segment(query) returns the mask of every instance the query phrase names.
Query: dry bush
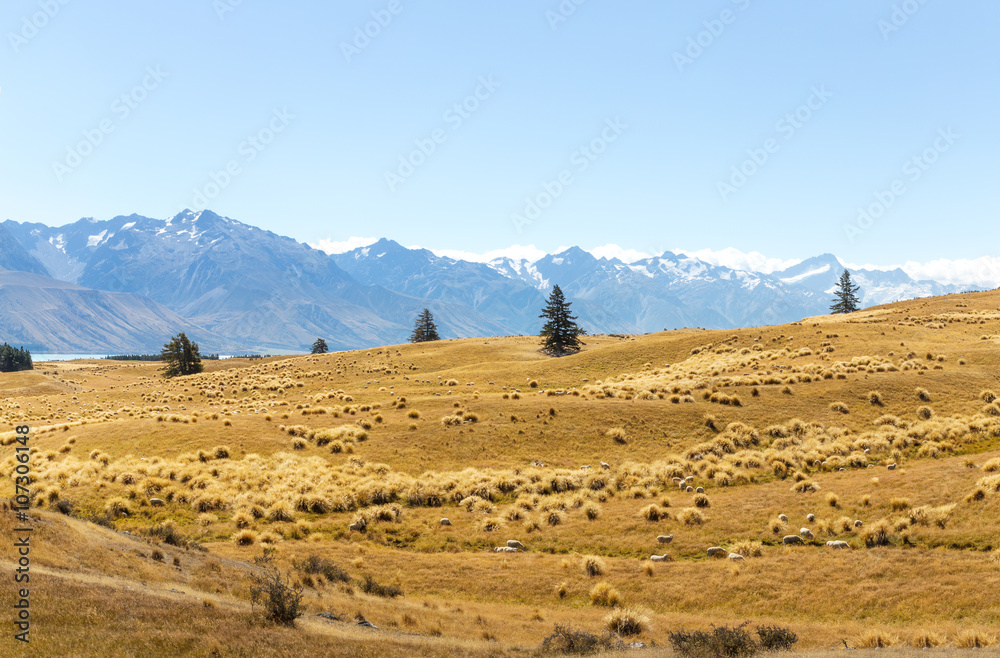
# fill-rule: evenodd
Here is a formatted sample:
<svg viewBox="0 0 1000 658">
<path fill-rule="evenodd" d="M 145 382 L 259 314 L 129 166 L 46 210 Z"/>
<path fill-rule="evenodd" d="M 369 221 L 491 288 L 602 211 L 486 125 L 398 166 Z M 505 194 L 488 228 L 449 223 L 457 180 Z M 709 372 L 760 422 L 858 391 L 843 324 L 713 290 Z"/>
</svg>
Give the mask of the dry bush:
<svg viewBox="0 0 1000 658">
<path fill-rule="evenodd" d="M 594 586 L 591 590 L 589 595 L 591 604 L 596 606 L 611 607 L 615 607 L 621 605 L 623 600 L 621 594 L 608 583 L 603 581 Z"/>
<path fill-rule="evenodd" d="M 798 493 L 806 493 L 818 491 L 820 487 L 815 481 L 798 481 L 789 489 L 793 492 Z"/>
<path fill-rule="evenodd" d="M 1000 457 L 994 458 L 987 461 L 982 465 L 982 470 L 985 472 L 991 472 L 1000 471 Z"/>
<path fill-rule="evenodd" d="M 836 413 L 849 414 L 849 409 L 847 405 L 842 402 L 838 401 L 830 404 L 830 410 Z"/>
<path fill-rule="evenodd" d="M 708 496 L 703 493 L 699 493 L 694 496 L 693 501 L 696 507 L 701 508 L 710 508 L 710 500 Z"/>
<path fill-rule="evenodd" d="M 922 406 L 917 409 L 917 413 L 918 417 L 925 420 L 929 420 L 933 417 L 934 413 L 933 409 L 927 406 Z"/>
<path fill-rule="evenodd" d="M 884 648 L 896 646 L 900 644 L 900 638 L 887 632 L 878 630 L 870 630 L 857 637 L 854 643 L 857 648 Z"/>
<path fill-rule="evenodd" d="M 657 522 L 664 518 L 669 518 L 669 515 L 664 513 L 657 504 L 651 504 L 640 510 L 639 515 L 647 521 L 652 522 Z"/>
<path fill-rule="evenodd" d="M 826 495 L 826 501 L 829 506 L 836 509 L 839 505 L 839 498 L 836 494 L 831 492 Z"/>
<path fill-rule="evenodd" d="M 585 515 L 588 520 L 595 520 L 600 516 L 601 510 L 600 506 L 592 502 L 590 502 L 583 507 L 583 511 Z"/>
<path fill-rule="evenodd" d="M 979 631 L 971 630 L 967 630 L 955 637 L 954 640 L 957 647 L 961 649 L 979 648 L 992 647 L 996 642 L 996 637 Z"/>
<path fill-rule="evenodd" d="M 732 545 L 731 552 L 747 557 L 761 557 L 762 555 L 763 546 L 762 542 L 753 540 L 741 540 Z"/>
<path fill-rule="evenodd" d="M 942 646 L 946 641 L 944 637 L 932 632 L 922 631 L 913 636 L 910 642 L 910 646 L 915 648 L 926 649 Z"/>
<path fill-rule="evenodd" d="M 252 530 L 245 528 L 237 533 L 232 538 L 233 542 L 240 546 L 250 546 L 258 541 L 258 534 Z"/>
<path fill-rule="evenodd" d="M 915 389 L 915 393 L 919 400 L 926 402 L 931 402 L 931 395 L 926 389 L 920 388 Z"/>
<path fill-rule="evenodd" d="M 623 445 L 627 444 L 627 435 L 624 429 L 620 427 L 613 428 L 606 431 L 605 435 L 619 445 Z"/>
<path fill-rule="evenodd" d="M 867 397 L 868 396 L 869 403 L 876 406 L 884 406 L 884 402 L 881 394 L 878 390 L 868 391 Z"/>
<path fill-rule="evenodd" d="M 883 546 L 889 546 L 891 542 L 890 524 L 884 519 L 876 522 L 864 528 L 861 533 L 861 537 L 864 541 L 867 548 L 871 548 Z"/>
<path fill-rule="evenodd" d="M 909 499 L 904 497 L 896 497 L 891 499 L 890 506 L 893 511 L 905 511 L 911 507 L 911 503 Z"/>
</svg>

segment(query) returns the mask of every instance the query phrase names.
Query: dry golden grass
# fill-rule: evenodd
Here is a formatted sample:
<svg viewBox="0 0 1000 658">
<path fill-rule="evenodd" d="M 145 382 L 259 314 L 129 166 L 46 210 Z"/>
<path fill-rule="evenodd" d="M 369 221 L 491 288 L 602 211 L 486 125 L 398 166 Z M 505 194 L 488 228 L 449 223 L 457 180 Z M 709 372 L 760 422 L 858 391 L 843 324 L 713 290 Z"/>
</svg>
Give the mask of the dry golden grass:
<svg viewBox="0 0 1000 658">
<path fill-rule="evenodd" d="M 956 644 L 963 632 L 990 636 L 992 595 L 1000 586 L 995 550 L 1000 520 L 1000 416 L 991 411 L 1000 359 L 991 336 L 1000 335 L 999 292 L 905 302 L 842 317 L 813 318 L 792 325 L 720 332 L 685 330 L 625 339 L 593 335 L 579 354 L 554 360 L 540 354 L 534 338 L 494 338 L 301 357 L 209 363 L 204 374 L 164 382 L 151 364 L 84 362 L 48 364 L 4 378 L 4 423 L 32 425 L 34 504 L 46 520 L 34 560 L 69 577 L 122 578 L 212 594 L 208 618 L 246 608 L 246 576 L 263 547 L 274 547 L 276 564 L 295 573 L 292 563 L 314 553 L 330 557 L 359 581 L 365 575 L 403 588 L 404 599 L 380 600 L 312 574 L 306 584 L 308 609 L 363 614 L 381 627 L 376 636 L 346 624 L 336 629 L 358 656 L 379 645 L 391 654 L 506 653 L 537 647 L 557 622 L 604 630 L 608 611 L 589 604 L 594 582 L 576 563 L 588 555 L 600 561 L 600 580 L 630 604 L 649 608 L 650 625 L 641 636 L 665 645 L 667 631 L 751 620 L 792 626 L 805 648 L 828 647 L 874 630 L 902 645 Z M 250 647 L 270 636 L 293 654 L 329 653 L 322 628 L 311 618 L 297 635 L 257 628 L 236 639 L 233 624 L 206 623 L 205 637 L 223 647 Z M 94 653 L 94 638 L 121 633 L 110 612 L 89 629 L 71 620 L 57 636 L 72 653 Z M 54 512 L 64 502 L 81 515 L 112 515 L 120 536 Z M 164 652 L 177 654 L 184 631 L 142 623 Z M 0 468 L 7 497 L 13 493 L 13 432 L 4 433 Z M 649 564 L 659 534 L 673 534 L 670 565 Z M 710 545 L 753 558 L 738 566 L 704 559 Z M 813 545 L 784 548 L 780 539 L 804 526 L 816 533 Z M 163 599 L 168 621 L 189 613 L 181 600 Z M 527 553 L 492 553 L 509 538 L 524 542 Z M 846 540 L 853 550 L 833 551 L 822 545 L 829 539 Z M 209 553 L 162 541 L 199 542 Z M 240 546 L 241 533 L 253 533 L 254 543 Z M 55 599 L 40 594 L 40 610 Z M 397 627 L 420 636 L 393 635 Z"/>
</svg>

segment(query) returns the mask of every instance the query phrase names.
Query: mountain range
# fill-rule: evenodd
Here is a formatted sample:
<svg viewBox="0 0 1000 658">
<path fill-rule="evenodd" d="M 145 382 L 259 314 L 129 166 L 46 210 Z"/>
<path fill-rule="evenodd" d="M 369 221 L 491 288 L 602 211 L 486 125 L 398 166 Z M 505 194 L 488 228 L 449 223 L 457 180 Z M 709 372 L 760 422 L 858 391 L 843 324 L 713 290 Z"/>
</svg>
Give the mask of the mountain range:
<svg viewBox="0 0 1000 658">
<path fill-rule="evenodd" d="M 389 239 L 333 256 L 289 238 L 206 211 L 186 211 L 164 220 L 132 215 L 100 221 L 88 217 L 61 227 L 7 220 L 0 224 L 0 339 L 39 352 L 156 352 L 172 334 L 185 330 L 206 352 L 303 351 L 318 337 L 324 337 L 332 349 L 351 349 L 404 342 L 420 309 L 431 309 L 443 338 L 538 333 L 539 313 L 553 284 L 560 284 L 581 324 L 590 333 L 645 333 L 681 327 L 728 328 L 784 323 L 828 312 L 831 294 L 844 267 L 831 253 L 816 256 L 780 272 L 765 273 L 735 270 L 672 252 L 629 263 L 613 258 L 598 258 L 576 246 L 534 261 L 500 258 L 484 264 L 443 257 L 425 249 L 409 249 Z M 863 306 L 962 291 L 964 287 L 917 280 L 898 270 L 852 270 Z"/>
</svg>

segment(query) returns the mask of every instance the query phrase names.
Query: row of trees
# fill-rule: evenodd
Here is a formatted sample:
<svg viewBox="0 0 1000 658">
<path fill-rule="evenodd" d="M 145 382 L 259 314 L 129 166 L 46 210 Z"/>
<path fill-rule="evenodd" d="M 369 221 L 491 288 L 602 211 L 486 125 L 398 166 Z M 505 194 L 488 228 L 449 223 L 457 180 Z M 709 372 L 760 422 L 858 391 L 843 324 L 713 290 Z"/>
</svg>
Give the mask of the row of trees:
<svg viewBox="0 0 1000 658">
<path fill-rule="evenodd" d="M 4 342 L 0 348 L 0 372 L 10 372 L 26 370 L 33 370 L 33 364 L 30 352 L 23 348 L 15 348 Z"/>
<path fill-rule="evenodd" d="M 576 351 L 584 344 L 579 338 L 587 333 L 576 324 L 577 317 L 570 313 L 571 302 L 567 301 L 560 287 L 555 285 L 540 316 L 545 322 L 540 333 L 543 350 L 558 357 Z M 165 377 L 193 374 L 203 371 L 198 345 L 190 341 L 183 332 L 164 345 L 159 358 L 166 362 Z M 859 310 L 860 304 L 857 294 L 860 288 L 852 282 L 849 271 L 845 269 L 839 280 L 831 310 L 834 313 L 851 313 Z M 409 341 L 415 343 L 441 340 L 432 314 L 426 307 L 417 317 Z M 16 350 L 5 343 L 0 350 L 0 367 L 4 372 L 32 368 L 30 354 L 25 350 Z M 324 338 L 317 338 L 311 348 L 311 354 L 325 354 L 330 350 Z M 16 367 L 25 362 L 27 367 Z"/>
</svg>

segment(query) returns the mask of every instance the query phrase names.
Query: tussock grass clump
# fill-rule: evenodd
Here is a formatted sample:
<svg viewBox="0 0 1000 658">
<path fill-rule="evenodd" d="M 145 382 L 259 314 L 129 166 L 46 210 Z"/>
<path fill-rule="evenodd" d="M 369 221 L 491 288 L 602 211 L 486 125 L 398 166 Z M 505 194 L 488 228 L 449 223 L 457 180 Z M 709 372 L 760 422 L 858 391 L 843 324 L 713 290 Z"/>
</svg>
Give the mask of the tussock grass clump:
<svg viewBox="0 0 1000 658">
<path fill-rule="evenodd" d="M 619 445 L 624 445 L 628 443 L 626 431 L 620 427 L 613 428 L 606 431 L 605 435 Z"/>
<path fill-rule="evenodd" d="M 836 413 L 849 414 L 850 411 L 847 405 L 842 402 L 838 401 L 830 404 L 830 410 Z"/>
<path fill-rule="evenodd" d="M 647 521 L 652 522 L 656 522 L 669 517 L 669 514 L 663 510 L 656 504 L 651 504 L 640 510 L 639 515 Z"/>
<path fill-rule="evenodd" d="M 583 510 L 584 514 L 588 520 L 596 520 L 600 516 L 601 510 L 600 506 L 592 502 L 591 502 L 584 505 Z"/>
<path fill-rule="evenodd" d="M 604 620 L 606 628 L 610 631 L 624 637 L 641 634 L 649 628 L 649 617 L 647 611 L 643 608 L 627 606 L 629 607 L 619 607 L 612 611 Z"/>
<path fill-rule="evenodd" d="M 874 390 L 873 391 L 869 391 L 867 395 L 869 403 L 875 406 L 884 406 L 884 403 L 881 392 Z"/>
<path fill-rule="evenodd" d="M 545 655 L 552 654 L 574 654 L 583 655 L 597 653 L 603 651 L 620 651 L 625 649 L 625 644 L 610 633 L 602 637 L 583 631 L 575 630 L 568 626 L 562 626 L 557 624 L 553 633 L 546 637 L 541 644 L 540 652 Z"/>
<path fill-rule="evenodd" d="M 591 590 L 589 596 L 592 605 L 606 607 L 615 607 L 621 605 L 623 601 L 621 594 L 606 581 L 602 581 L 594 586 Z"/>
<path fill-rule="evenodd" d="M 752 656 L 759 652 L 760 646 L 746 629 L 749 622 L 745 622 L 736 627 L 713 627 L 712 632 L 700 631 L 689 632 L 682 630 L 669 633 L 668 638 L 675 654 L 687 658 L 712 658 L 724 656 L 728 658 L 742 658 Z"/>
<path fill-rule="evenodd" d="M 982 465 L 982 470 L 985 472 L 993 472 L 1000 471 L 1000 457 L 994 458 L 987 461 Z"/>
<path fill-rule="evenodd" d="M 934 416 L 934 412 L 932 408 L 927 406 L 920 406 L 917 410 L 917 414 L 919 418 L 926 420 L 930 419 Z"/>
<path fill-rule="evenodd" d="M 890 506 L 893 511 L 903 511 L 908 509 L 911 507 L 911 503 L 909 499 L 904 497 L 896 497 L 891 499 Z"/>
<path fill-rule="evenodd" d="M 376 582 L 370 574 L 366 574 L 360 585 L 361 590 L 365 593 L 384 598 L 393 598 L 404 595 L 400 587 L 393 585 L 383 585 Z"/>
<path fill-rule="evenodd" d="M 232 539 L 235 544 L 245 547 L 254 545 L 259 540 L 257 533 L 250 529 L 245 528 L 234 535 Z"/>
<path fill-rule="evenodd" d="M 677 514 L 677 520 L 685 525 L 702 525 L 705 521 L 704 516 L 697 508 L 682 508 Z"/>
<path fill-rule="evenodd" d="M 710 500 L 708 496 L 703 493 L 699 493 L 694 496 L 693 501 L 696 507 L 701 508 L 710 508 Z"/>
<path fill-rule="evenodd" d="M 883 519 L 869 526 L 865 527 L 861 533 L 861 537 L 864 541 L 867 548 L 872 548 L 891 545 L 891 529 L 889 523 Z"/>
<path fill-rule="evenodd" d="M 931 402 L 931 397 L 930 393 L 926 389 L 922 388 L 915 389 L 915 393 L 918 399 L 925 402 Z"/>
<path fill-rule="evenodd" d="M 107 500 L 104 506 L 104 510 L 110 517 L 115 518 L 122 516 L 131 516 L 133 511 L 131 503 L 125 498 L 116 496 Z"/>
<path fill-rule="evenodd" d="M 741 540 L 732 545 L 731 552 L 747 557 L 762 557 L 763 547 L 762 542 L 753 540 Z"/>
<path fill-rule="evenodd" d="M 831 507 L 836 508 L 839 506 L 839 498 L 836 494 L 831 492 L 827 494 L 826 499 L 827 504 Z"/>
<path fill-rule="evenodd" d="M 932 632 L 922 631 L 913 636 L 910 642 L 910 646 L 915 648 L 928 649 L 944 645 L 946 641 L 944 637 Z"/>
<path fill-rule="evenodd" d="M 869 630 L 856 638 L 855 642 L 856 648 L 884 648 L 896 646 L 901 643 L 900 638 L 887 632 L 878 630 Z"/>
<path fill-rule="evenodd" d="M 980 392 L 979 397 L 982 401 L 988 404 L 992 403 L 998 399 L 997 394 L 991 390 L 984 390 Z"/>
<path fill-rule="evenodd" d="M 954 638 L 956 646 L 961 649 L 982 648 L 990 647 L 996 644 L 996 637 L 980 631 L 969 630 L 963 632 Z"/>
<path fill-rule="evenodd" d="M 599 557 L 593 556 L 585 556 L 582 561 L 582 567 L 585 574 L 592 578 L 604 574 L 606 568 L 604 562 Z"/>
<path fill-rule="evenodd" d="M 806 493 L 818 491 L 820 489 L 820 485 L 814 481 L 803 480 L 795 483 L 790 489 L 792 492 L 799 493 Z"/>
</svg>

